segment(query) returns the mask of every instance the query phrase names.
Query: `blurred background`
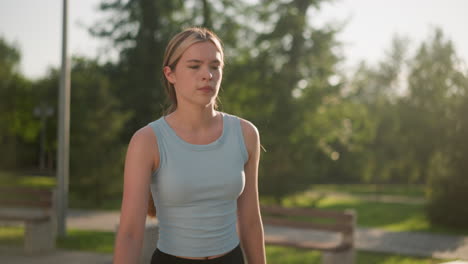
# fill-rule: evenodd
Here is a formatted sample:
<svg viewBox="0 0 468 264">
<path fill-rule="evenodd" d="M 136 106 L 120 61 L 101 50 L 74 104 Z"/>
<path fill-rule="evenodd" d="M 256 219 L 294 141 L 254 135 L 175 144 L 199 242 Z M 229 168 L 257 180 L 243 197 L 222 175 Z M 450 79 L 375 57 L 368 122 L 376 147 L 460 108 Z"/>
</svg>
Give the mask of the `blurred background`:
<svg viewBox="0 0 468 264">
<path fill-rule="evenodd" d="M 263 0 L 176 0 L 172 1 L 132 0 L 70 0 L 71 104 L 70 168 L 70 207 L 119 210 L 122 191 L 123 160 L 129 139 L 137 129 L 160 117 L 166 106 L 162 84 L 161 66 L 163 53 L 168 40 L 183 27 L 195 25 L 208 27 L 216 32 L 224 42 L 226 58 L 220 110 L 240 116 L 253 122 L 259 129 L 263 148 L 261 161 L 259 185 L 262 203 L 336 209 L 354 208 L 359 212 L 358 225 L 397 231 L 420 231 L 455 234 L 468 234 L 468 154 L 468 37 L 466 33 L 468 2 L 461 0 L 395 0 Z M 57 110 L 61 47 L 61 0 L 2 0 L 0 4 L 0 183 L 54 186 L 57 142 Z"/>
</svg>

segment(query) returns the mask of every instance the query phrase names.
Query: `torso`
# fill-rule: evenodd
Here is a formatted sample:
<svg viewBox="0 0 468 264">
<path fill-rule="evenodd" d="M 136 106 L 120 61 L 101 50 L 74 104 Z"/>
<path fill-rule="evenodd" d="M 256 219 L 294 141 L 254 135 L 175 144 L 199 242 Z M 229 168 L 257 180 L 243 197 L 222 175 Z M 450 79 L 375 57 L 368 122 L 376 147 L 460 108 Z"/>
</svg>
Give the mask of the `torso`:
<svg viewBox="0 0 468 264">
<path fill-rule="evenodd" d="M 195 135 L 190 133 L 185 132 L 177 128 L 175 124 L 171 122 L 171 119 L 166 118 L 166 121 L 176 133 L 180 138 L 188 143 L 196 145 L 205 145 L 210 143 L 222 136 L 223 130 L 223 118 L 222 114 L 218 112 L 217 119 L 217 121 L 212 130 L 205 133 L 200 133 L 199 135 Z M 195 257 L 175 256 L 179 258 L 198 260 L 202 260 L 213 259 L 221 257 L 228 254 L 230 252 L 226 252 L 221 254 L 211 256 L 201 257 Z M 154 160 L 153 171 L 160 167 L 160 160 L 159 153 L 156 153 Z"/>
<path fill-rule="evenodd" d="M 183 131 L 178 130 L 176 126 L 172 125 L 172 122 L 166 116 L 166 121 L 176 133 L 180 138 L 188 143 L 198 145 L 205 145 L 210 143 L 214 141 L 222 135 L 223 129 L 223 125 L 222 114 L 218 112 L 217 118 L 218 118 L 216 126 L 213 130 L 208 133 L 203 133 L 200 135 L 195 135 L 187 133 L 181 132 Z M 154 154 L 152 173 L 158 168 L 160 163 L 159 154 L 156 147 L 154 148 L 156 153 Z M 154 142 L 158 143 L 154 138 Z M 147 128 L 150 130 L 152 128 Z"/>
<path fill-rule="evenodd" d="M 214 141 L 220 137 L 223 131 L 223 119 L 222 114 L 218 112 L 216 117 L 216 121 L 212 128 L 208 131 L 202 132 L 195 134 L 189 131 L 184 131 L 176 126 L 169 116 L 165 117 L 165 120 L 181 139 L 188 143 L 196 145 L 206 145 Z"/>
</svg>

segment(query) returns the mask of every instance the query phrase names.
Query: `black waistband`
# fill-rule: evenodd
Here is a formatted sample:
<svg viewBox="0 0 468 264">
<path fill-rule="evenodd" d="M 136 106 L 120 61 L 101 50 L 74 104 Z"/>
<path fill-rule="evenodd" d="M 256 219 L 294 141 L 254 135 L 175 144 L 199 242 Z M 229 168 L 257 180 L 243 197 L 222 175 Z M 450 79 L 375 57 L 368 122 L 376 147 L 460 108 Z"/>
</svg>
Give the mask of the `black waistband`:
<svg viewBox="0 0 468 264">
<path fill-rule="evenodd" d="M 151 264 L 190 264 L 194 263 L 213 264 L 244 264 L 243 257 L 243 253 L 239 244 L 238 246 L 228 253 L 222 256 L 216 258 L 208 259 L 190 259 L 182 258 L 165 253 L 156 248 L 155 252 L 153 254 Z"/>
</svg>

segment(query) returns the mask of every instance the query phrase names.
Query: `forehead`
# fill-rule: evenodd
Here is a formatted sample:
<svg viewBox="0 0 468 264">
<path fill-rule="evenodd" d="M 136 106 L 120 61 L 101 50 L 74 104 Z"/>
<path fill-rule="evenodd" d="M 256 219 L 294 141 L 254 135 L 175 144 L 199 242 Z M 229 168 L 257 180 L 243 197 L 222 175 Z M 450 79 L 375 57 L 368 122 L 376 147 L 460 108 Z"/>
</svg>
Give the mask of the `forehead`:
<svg viewBox="0 0 468 264">
<path fill-rule="evenodd" d="M 221 62 L 222 62 L 222 57 L 221 53 L 217 48 L 213 42 L 209 41 L 204 41 L 206 42 L 201 42 L 195 43 L 188 47 L 184 52 L 181 57 L 181 61 L 192 60 L 210 61 L 217 60 Z"/>
</svg>

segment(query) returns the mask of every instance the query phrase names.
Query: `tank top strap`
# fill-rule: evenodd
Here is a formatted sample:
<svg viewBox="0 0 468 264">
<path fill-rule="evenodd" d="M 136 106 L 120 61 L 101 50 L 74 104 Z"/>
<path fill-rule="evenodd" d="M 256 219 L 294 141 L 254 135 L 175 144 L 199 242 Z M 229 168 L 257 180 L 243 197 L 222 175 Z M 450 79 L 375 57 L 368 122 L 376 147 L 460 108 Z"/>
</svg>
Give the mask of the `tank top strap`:
<svg viewBox="0 0 468 264">
<path fill-rule="evenodd" d="M 152 122 L 148 124 L 153 130 L 157 139 L 157 142 L 160 161 L 159 162 L 159 168 L 154 171 L 153 173 L 157 173 L 164 163 L 165 163 L 166 159 L 166 148 L 167 150 L 166 142 L 165 138 L 167 137 L 167 131 L 164 131 L 164 128 L 162 123 L 162 119 L 158 119 L 158 120 Z"/>
<path fill-rule="evenodd" d="M 236 143 L 239 146 L 241 155 L 244 160 L 244 164 L 248 159 L 248 153 L 246 147 L 241 124 L 241 120 L 239 117 L 225 113 L 226 117 L 227 115 L 228 122 L 226 122 L 229 130 L 230 131 L 235 135 Z"/>
</svg>

